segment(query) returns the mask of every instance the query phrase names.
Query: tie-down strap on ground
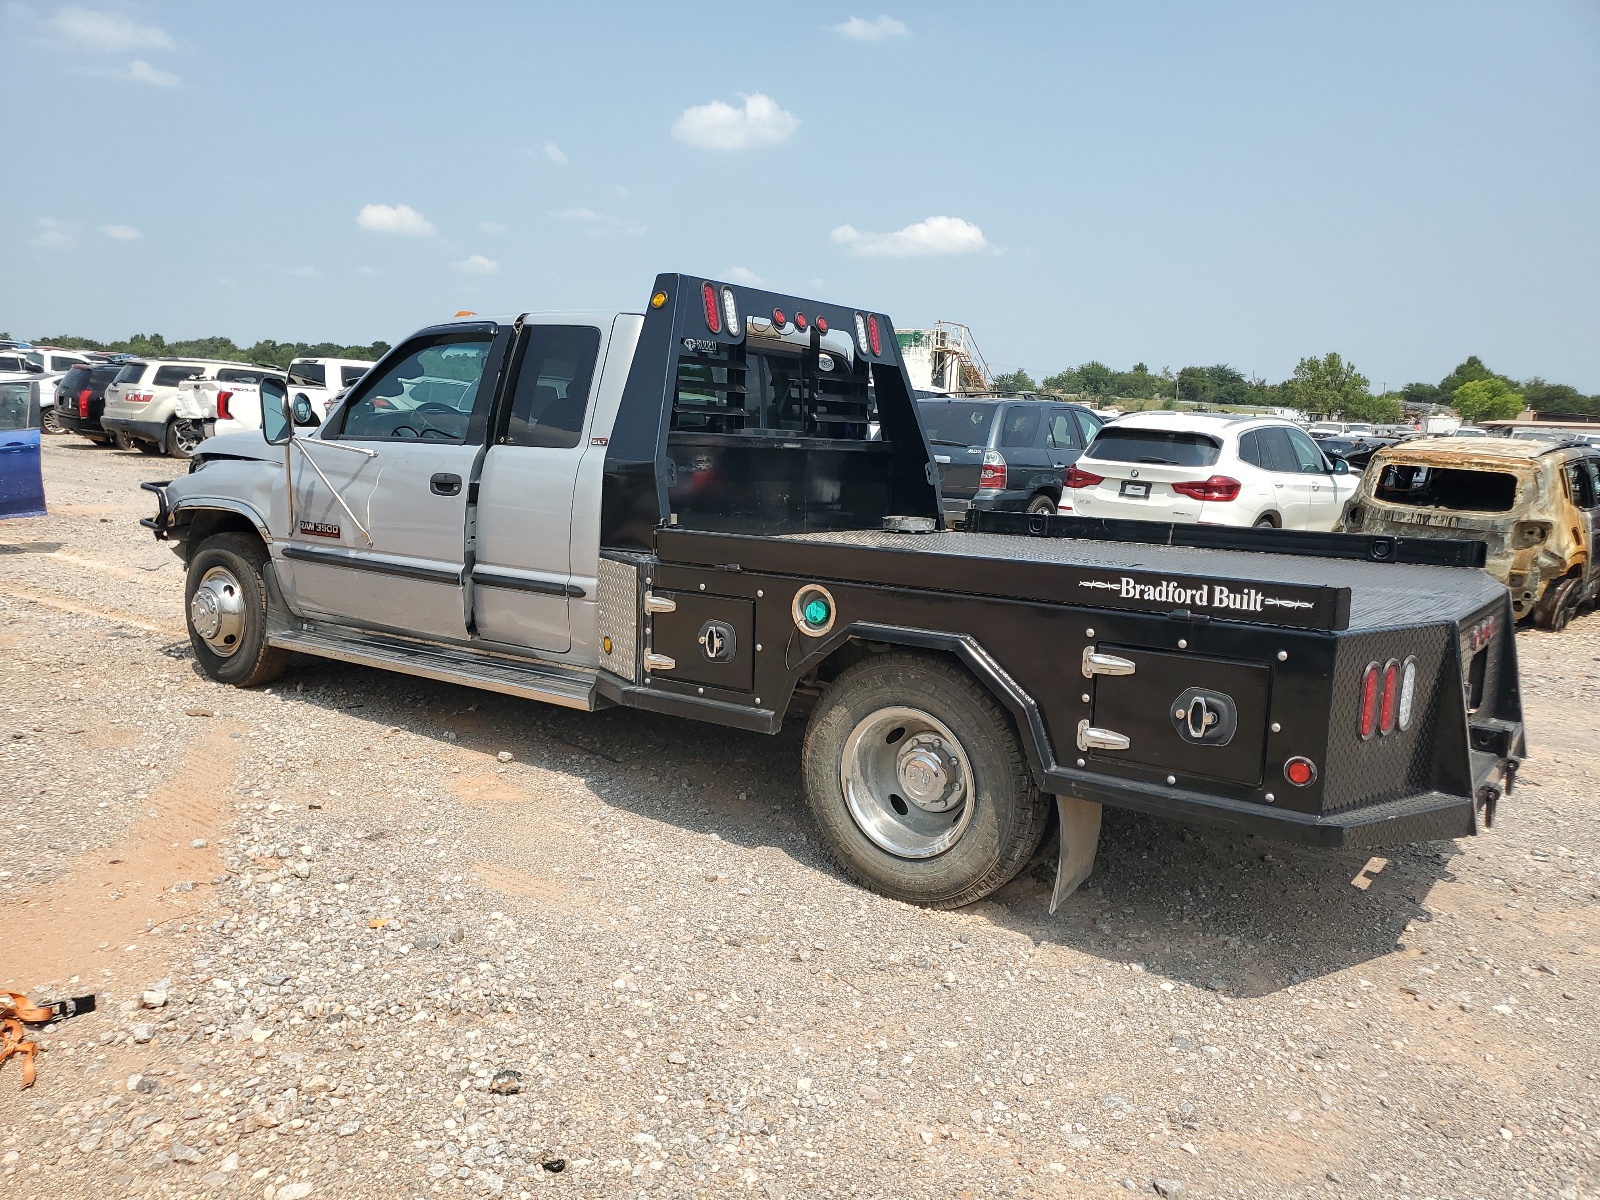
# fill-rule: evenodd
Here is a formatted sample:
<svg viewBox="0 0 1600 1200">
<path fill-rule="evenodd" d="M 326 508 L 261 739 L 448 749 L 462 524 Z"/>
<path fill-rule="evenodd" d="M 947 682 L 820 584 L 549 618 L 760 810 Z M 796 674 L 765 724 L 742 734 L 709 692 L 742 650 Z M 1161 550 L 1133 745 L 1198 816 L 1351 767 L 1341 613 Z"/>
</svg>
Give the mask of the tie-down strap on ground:
<svg viewBox="0 0 1600 1200">
<path fill-rule="evenodd" d="M 27 1039 L 26 1024 L 41 1025 L 95 1010 L 95 998 L 93 994 L 37 1005 L 31 1003 L 25 994 L 0 991 L 0 1064 L 13 1055 L 23 1058 L 22 1087 L 27 1088 L 34 1083 L 36 1076 L 34 1060 L 38 1047 Z"/>
</svg>

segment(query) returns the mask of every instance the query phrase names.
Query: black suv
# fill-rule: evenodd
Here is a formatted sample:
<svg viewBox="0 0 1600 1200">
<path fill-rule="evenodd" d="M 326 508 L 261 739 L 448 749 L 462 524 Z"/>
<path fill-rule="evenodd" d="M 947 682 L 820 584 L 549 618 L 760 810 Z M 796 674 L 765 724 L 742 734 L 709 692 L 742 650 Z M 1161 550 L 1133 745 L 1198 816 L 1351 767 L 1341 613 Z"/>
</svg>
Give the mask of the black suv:
<svg viewBox="0 0 1600 1200">
<path fill-rule="evenodd" d="M 948 524 L 960 525 L 969 509 L 1055 514 L 1063 492 L 1066 474 L 1104 422 L 1086 407 L 1044 398 L 1022 397 L 919 398 L 919 412 L 939 469 L 944 511 Z"/>
<path fill-rule="evenodd" d="M 73 366 L 56 386 L 54 417 L 61 430 L 78 433 L 102 444 L 107 444 L 113 439 L 102 429 L 101 418 L 107 386 L 115 379 L 123 364 L 119 361 Z"/>
</svg>

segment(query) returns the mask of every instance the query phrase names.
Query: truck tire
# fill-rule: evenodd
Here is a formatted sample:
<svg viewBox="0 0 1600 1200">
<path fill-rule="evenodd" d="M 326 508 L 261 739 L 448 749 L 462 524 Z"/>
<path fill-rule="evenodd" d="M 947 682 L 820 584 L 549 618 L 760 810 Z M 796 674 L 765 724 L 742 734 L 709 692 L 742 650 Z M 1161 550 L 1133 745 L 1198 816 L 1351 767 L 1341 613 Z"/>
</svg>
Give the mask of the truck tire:
<svg viewBox="0 0 1600 1200">
<path fill-rule="evenodd" d="M 939 908 L 955 908 L 980 900 L 1010 880 L 1029 862 L 1044 834 L 1053 804 L 1036 786 L 1008 714 L 970 674 L 951 662 L 914 653 L 874 655 L 843 672 L 829 687 L 807 726 L 802 757 L 805 798 L 842 870 L 863 886 L 894 899 Z"/>
<path fill-rule="evenodd" d="M 265 548 L 255 537 L 230 531 L 207 539 L 191 557 L 185 585 L 186 621 L 195 658 L 206 675 L 214 681 L 247 688 L 265 683 L 279 675 L 290 660 L 289 652 L 266 645 L 266 590 L 262 569 L 268 558 Z"/>
</svg>

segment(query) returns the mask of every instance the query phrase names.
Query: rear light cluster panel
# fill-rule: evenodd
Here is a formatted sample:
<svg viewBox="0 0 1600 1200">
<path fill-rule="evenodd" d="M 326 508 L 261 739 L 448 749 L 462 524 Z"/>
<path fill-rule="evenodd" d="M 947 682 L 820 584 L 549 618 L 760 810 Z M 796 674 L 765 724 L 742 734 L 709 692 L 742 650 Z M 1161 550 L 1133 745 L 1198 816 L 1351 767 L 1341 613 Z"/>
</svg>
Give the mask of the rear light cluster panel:
<svg viewBox="0 0 1600 1200">
<path fill-rule="evenodd" d="M 1410 729 L 1415 716 L 1418 669 L 1415 656 L 1407 656 L 1403 661 L 1391 658 L 1381 664 L 1376 661 L 1369 662 L 1364 669 L 1361 680 L 1358 733 L 1362 741 Z"/>
<path fill-rule="evenodd" d="M 741 328 L 738 300 L 731 286 L 706 280 L 701 286 L 702 309 L 707 330 L 714 335 L 740 336 Z M 854 318 L 857 349 L 864 357 L 882 358 L 885 330 L 876 315 L 856 312 Z M 791 328 L 803 332 L 814 327 L 819 334 L 828 334 L 831 325 L 826 317 L 809 315 L 801 311 L 790 312 L 777 306 L 770 315 L 773 327 L 779 333 Z M 665 302 L 665 296 L 663 292 L 651 302 L 654 308 Z"/>
</svg>

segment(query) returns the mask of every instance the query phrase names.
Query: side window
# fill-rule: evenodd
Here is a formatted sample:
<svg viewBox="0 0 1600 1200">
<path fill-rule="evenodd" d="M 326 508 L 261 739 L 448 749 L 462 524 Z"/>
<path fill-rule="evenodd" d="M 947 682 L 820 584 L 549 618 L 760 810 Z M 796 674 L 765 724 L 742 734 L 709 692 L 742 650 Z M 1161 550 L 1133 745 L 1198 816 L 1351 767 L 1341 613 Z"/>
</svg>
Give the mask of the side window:
<svg viewBox="0 0 1600 1200">
<path fill-rule="evenodd" d="M 1246 464 L 1259 468 L 1263 468 L 1260 431 L 1253 430 L 1242 434 L 1239 440 L 1239 458 Z"/>
<path fill-rule="evenodd" d="M 1084 445 L 1086 446 L 1092 441 L 1104 424 L 1102 420 L 1085 410 L 1071 410 L 1081 430 Z"/>
<path fill-rule="evenodd" d="M 1033 404 L 1017 404 L 1009 407 L 1005 413 L 1000 443 L 1002 448 L 1030 448 L 1035 445 L 1039 436 L 1041 421 L 1040 406 Z"/>
<path fill-rule="evenodd" d="M 159 367 L 156 371 L 151 386 L 160 387 L 174 387 L 186 380 L 203 377 L 205 368 L 197 366 L 188 366 L 169 365 Z"/>
<path fill-rule="evenodd" d="M 1258 444 L 1263 466 L 1266 470 L 1279 473 L 1298 473 L 1299 467 L 1293 448 L 1284 429 L 1275 427 L 1258 430 Z"/>
<path fill-rule="evenodd" d="M 488 334 L 450 334 L 414 343 L 409 353 L 378 376 L 368 380 L 346 406 L 341 438 L 362 440 L 399 438 L 454 443 L 463 442 L 493 341 Z"/>
<path fill-rule="evenodd" d="M 529 325 L 519 357 L 510 409 L 499 443 L 526 447 L 571 448 L 579 445 L 600 343 L 600 330 L 589 326 Z"/>
<path fill-rule="evenodd" d="M 1050 446 L 1057 449 L 1066 449 L 1081 450 L 1084 444 L 1079 435 L 1076 424 L 1069 409 L 1057 408 L 1052 411 L 1050 419 L 1049 440 Z"/>
<path fill-rule="evenodd" d="M 1331 468 L 1314 441 L 1299 429 L 1283 429 L 1282 433 L 1287 437 L 1296 463 L 1296 468 L 1300 473 L 1315 474 L 1327 474 Z"/>
<path fill-rule="evenodd" d="M 346 366 L 340 368 L 340 375 L 341 387 L 347 388 L 360 381 L 369 368 L 365 367 L 354 367 Z"/>
<path fill-rule="evenodd" d="M 1582 468 L 1587 477 L 1589 486 L 1590 503 L 1584 507 L 1592 508 L 1600 507 L 1600 461 L 1589 459 L 1582 464 Z"/>
<path fill-rule="evenodd" d="M 1568 478 L 1573 502 L 1578 508 L 1587 510 L 1595 508 L 1597 504 L 1593 464 L 1582 461 L 1575 461 L 1568 469 Z"/>
</svg>

